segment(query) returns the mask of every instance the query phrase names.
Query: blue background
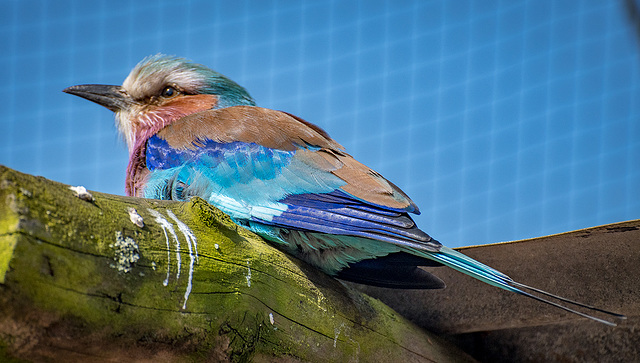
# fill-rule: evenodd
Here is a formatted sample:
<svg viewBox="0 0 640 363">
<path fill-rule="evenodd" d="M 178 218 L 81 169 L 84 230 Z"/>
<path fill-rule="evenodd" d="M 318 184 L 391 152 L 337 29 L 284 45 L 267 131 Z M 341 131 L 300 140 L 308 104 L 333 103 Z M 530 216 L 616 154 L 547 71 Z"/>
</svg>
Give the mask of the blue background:
<svg viewBox="0 0 640 363">
<path fill-rule="evenodd" d="M 424 230 L 451 247 L 534 237 L 640 217 L 640 66 L 637 4 L 632 1 L 274 1 L 0 1 L 0 78 L 3 82 L 0 146 L 0 164 L 69 184 L 122 195 L 128 152 L 116 133 L 111 112 L 89 102 L 60 92 L 67 86 L 85 83 L 120 84 L 134 65 L 144 57 L 158 52 L 183 56 L 217 70 L 246 87 L 261 106 L 289 111 L 328 130 L 350 153 L 404 189 L 419 205 L 423 213 L 415 219 Z"/>
</svg>

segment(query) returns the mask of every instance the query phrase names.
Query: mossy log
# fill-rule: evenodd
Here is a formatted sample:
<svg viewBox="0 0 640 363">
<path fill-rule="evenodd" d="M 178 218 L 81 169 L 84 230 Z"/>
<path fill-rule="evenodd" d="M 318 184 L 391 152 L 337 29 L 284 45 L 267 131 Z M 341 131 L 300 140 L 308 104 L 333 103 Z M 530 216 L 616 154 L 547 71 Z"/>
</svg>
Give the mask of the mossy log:
<svg viewBox="0 0 640 363">
<path fill-rule="evenodd" d="M 288 361 L 361 361 L 445 362 L 471 360 L 468 356 L 436 336 L 420 329 L 383 304 L 323 274 L 270 246 L 257 236 L 237 226 L 224 214 L 197 197 L 185 203 L 124 197 L 71 189 L 65 185 L 0 167 L 0 338 L 0 361 Z"/>
</svg>

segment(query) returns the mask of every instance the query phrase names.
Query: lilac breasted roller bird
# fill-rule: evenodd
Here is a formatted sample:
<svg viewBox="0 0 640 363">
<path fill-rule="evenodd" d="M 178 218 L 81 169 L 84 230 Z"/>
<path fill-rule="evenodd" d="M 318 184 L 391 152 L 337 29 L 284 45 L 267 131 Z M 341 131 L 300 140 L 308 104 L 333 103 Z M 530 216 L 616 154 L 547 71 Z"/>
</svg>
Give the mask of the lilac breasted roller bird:
<svg viewBox="0 0 640 363">
<path fill-rule="evenodd" d="M 418 206 L 398 187 L 378 173 L 354 159 L 321 128 L 289 113 L 258 107 L 245 89 L 226 77 L 204 66 L 174 56 L 156 55 L 144 59 L 131 72 L 121 86 L 88 84 L 69 87 L 63 91 L 100 104 L 114 112 L 118 129 L 126 141 L 130 155 L 126 179 L 126 192 L 129 196 L 184 201 L 194 196 L 199 196 L 230 216 L 235 223 L 256 233 L 279 248 L 332 276 L 345 280 L 383 287 L 424 289 L 445 287 L 443 281 L 418 266 L 445 265 L 491 285 L 541 301 L 582 316 L 610 325 L 615 324 L 566 306 L 573 305 L 623 318 L 623 316 L 569 300 L 517 282 L 500 272 L 441 244 L 417 227 L 409 214 L 419 214 Z"/>
</svg>

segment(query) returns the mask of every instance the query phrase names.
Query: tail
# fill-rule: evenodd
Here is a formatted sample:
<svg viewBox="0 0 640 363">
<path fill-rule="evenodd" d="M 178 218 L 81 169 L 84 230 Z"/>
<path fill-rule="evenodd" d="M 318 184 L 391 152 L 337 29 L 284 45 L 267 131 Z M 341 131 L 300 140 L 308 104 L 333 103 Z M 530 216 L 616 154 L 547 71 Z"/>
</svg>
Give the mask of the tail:
<svg viewBox="0 0 640 363">
<path fill-rule="evenodd" d="M 534 299 L 589 319 L 611 326 L 617 326 L 614 322 L 596 317 L 576 310 L 565 305 L 571 305 L 606 314 L 621 319 L 626 319 L 626 316 L 601 309 L 565 298 L 516 282 L 506 275 L 469 257 L 450 248 L 443 246 L 439 252 L 433 253 L 416 253 L 424 256 L 491 285 Z M 565 303 L 564 305 L 552 300 L 556 300 Z M 545 297 L 532 294 L 534 292 Z"/>
</svg>

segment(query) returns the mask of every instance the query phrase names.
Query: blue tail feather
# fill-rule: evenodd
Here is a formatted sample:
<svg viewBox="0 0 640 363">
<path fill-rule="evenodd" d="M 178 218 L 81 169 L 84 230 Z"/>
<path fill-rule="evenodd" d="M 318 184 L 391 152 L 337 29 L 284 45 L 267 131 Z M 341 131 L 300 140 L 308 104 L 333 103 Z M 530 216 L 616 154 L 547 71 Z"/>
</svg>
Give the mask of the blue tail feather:
<svg viewBox="0 0 640 363">
<path fill-rule="evenodd" d="M 433 253 L 417 253 L 430 259 L 441 263 L 458 271 L 471 276 L 493 286 L 499 287 L 512 292 L 516 292 L 519 290 L 509 285 L 513 280 L 506 275 L 463 254 L 445 246 L 442 246 L 439 252 Z"/>
<path fill-rule="evenodd" d="M 617 326 L 613 322 L 596 317 L 576 310 L 549 299 L 550 298 L 572 305 L 606 314 L 621 319 L 627 319 L 624 315 L 611 312 L 555 295 L 547 292 L 515 281 L 506 275 L 467 256 L 450 248 L 443 246 L 440 251 L 434 253 L 430 252 L 412 251 L 415 253 L 440 263 L 496 287 L 525 296 L 592 320 L 612 326 Z M 547 297 L 545 298 L 535 295 L 531 291 Z"/>
</svg>

